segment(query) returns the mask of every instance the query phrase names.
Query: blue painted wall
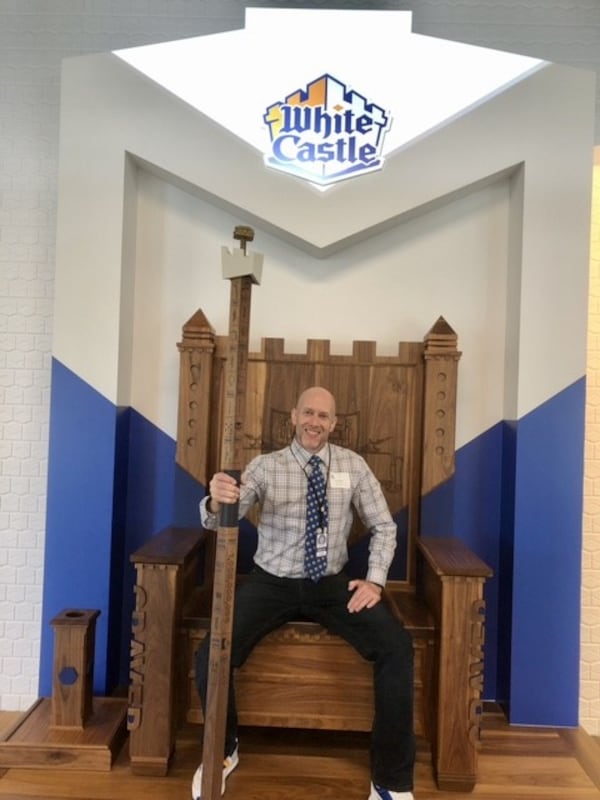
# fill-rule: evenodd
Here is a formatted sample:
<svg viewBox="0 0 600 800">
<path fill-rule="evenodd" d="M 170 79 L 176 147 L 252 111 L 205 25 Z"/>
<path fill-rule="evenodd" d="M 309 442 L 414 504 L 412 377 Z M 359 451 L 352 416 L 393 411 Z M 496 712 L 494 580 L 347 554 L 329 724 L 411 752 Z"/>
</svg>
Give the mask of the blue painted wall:
<svg viewBox="0 0 600 800">
<path fill-rule="evenodd" d="M 582 379 L 519 421 L 517 432 L 515 466 L 515 495 L 513 537 L 513 573 L 510 718 L 512 722 L 526 724 L 577 726 L 578 711 L 581 562 L 583 459 L 585 411 L 585 381 Z"/>
<path fill-rule="evenodd" d="M 109 610 L 111 599 L 111 568 L 113 547 L 119 548 L 114 527 L 115 504 L 119 500 L 114 490 L 117 425 L 118 410 L 58 362 L 53 360 L 49 445 L 49 470 L 40 677 L 40 692 L 44 697 L 52 693 L 53 633 L 49 620 L 66 608 L 100 609 L 96 630 L 95 690 L 104 692 L 107 685 Z"/>
<path fill-rule="evenodd" d="M 454 534 L 463 541 L 493 569 L 495 575 L 486 582 L 485 593 L 486 609 L 484 698 L 500 699 L 497 683 L 498 657 L 499 587 L 504 577 L 501 573 L 498 560 L 503 494 L 502 471 L 504 453 L 503 448 L 503 424 L 498 424 L 457 452 L 454 486 Z"/>
<path fill-rule="evenodd" d="M 40 695 L 51 695 L 54 640 L 50 619 L 65 608 L 92 608 L 100 610 L 96 635 L 95 691 L 104 695 L 126 678 L 131 612 L 133 605 L 134 571 L 128 557 L 155 533 L 170 525 L 198 526 L 198 503 L 203 494 L 202 488 L 175 466 L 175 442 L 132 409 L 118 409 L 54 359 L 52 373 L 48 497 L 40 681 Z"/>
</svg>

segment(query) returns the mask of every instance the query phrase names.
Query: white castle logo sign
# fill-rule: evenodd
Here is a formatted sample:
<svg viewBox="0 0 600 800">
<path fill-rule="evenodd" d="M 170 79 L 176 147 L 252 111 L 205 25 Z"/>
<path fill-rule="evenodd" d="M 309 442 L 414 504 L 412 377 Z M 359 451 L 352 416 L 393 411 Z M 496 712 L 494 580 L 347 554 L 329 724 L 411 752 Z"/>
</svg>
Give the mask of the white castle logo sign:
<svg viewBox="0 0 600 800">
<path fill-rule="evenodd" d="M 381 169 L 383 165 L 382 148 L 385 135 L 391 124 L 391 117 L 383 108 L 371 102 L 330 75 L 326 74 L 307 85 L 305 90 L 297 90 L 282 100 L 269 105 L 263 117 L 268 127 L 270 138 L 270 150 L 264 155 L 265 163 L 269 166 L 324 186 L 352 177 Z"/>
</svg>

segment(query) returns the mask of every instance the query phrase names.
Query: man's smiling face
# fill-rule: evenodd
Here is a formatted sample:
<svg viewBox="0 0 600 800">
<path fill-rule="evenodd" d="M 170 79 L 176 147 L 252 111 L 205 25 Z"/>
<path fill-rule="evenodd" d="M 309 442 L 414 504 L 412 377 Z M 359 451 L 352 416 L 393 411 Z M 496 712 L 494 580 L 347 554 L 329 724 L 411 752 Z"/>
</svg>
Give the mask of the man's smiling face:
<svg viewBox="0 0 600 800">
<path fill-rule="evenodd" d="M 317 453 L 327 442 L 330 434 L 334 429 L 337 420 L 335 414 L 335 400 L 329 391 L 320 387 L 313 387 L 303 392 L 299 399 L 296 407 L 291 411 L 291 420 L 295 428 L 295 436 L 300 445 L 310 452 Z"/>
</svg>

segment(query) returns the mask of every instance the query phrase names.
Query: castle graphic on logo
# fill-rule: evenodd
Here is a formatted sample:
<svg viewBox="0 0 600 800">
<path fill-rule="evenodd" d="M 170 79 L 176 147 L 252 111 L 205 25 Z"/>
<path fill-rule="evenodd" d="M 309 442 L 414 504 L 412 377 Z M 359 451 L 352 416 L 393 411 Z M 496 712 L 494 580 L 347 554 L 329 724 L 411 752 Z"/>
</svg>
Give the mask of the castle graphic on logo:
<svg viewBox="0 0 600 800">
<path fill-rule="evenodd" d="M 327 73 L 307 85 L 305 90 L 298 89 L 285 98 L 268 106 L 263 118 L 268 127 L 270 138 L 270 150 L 264 155 L 265 165 L 289 173 L 323 186 L 380 169 L 383 165 L 382 148 L 385 135 L 391 124 L 391 117 L 383 108 L 367 100 L 363 95 L 348 89 L 346 85 Z"/>
</svg>

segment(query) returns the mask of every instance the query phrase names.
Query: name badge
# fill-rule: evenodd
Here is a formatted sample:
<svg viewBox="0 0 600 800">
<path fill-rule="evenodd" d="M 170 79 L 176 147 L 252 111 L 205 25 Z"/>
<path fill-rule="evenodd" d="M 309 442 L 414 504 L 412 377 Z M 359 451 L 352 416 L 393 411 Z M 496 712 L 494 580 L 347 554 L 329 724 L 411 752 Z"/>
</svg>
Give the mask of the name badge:
<svg viewBox="0 0 600 800">
<path fill-rule="evenodd" d="M 325 528 L 317 533 L 316 542 L 316 554 L 317 558 L 322 558 L 327 556 L 327 528 Z"/>
<path fill-rule="evenodd" d="M 345 472 L 332 472 L 330 475 L 330 484 L 332 488 L 347 489 L 351 488 L 350 485 L 350 477 L 349 473 Z"/>
</svg>

